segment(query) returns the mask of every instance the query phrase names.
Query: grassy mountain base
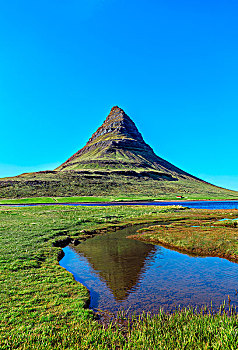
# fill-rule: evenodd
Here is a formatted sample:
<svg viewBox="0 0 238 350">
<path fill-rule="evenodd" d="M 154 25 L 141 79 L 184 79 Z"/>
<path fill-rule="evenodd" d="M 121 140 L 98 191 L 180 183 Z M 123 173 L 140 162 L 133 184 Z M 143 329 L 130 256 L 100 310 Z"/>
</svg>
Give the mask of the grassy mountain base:
<svg viewBox="0 0 238 350">
<path fill-rule="evenodd" d="M 238 192 L 223 189 L 209 184 L 205 182 L 187 178 L 185 179 L 166 180 L 162 175 L 152 173 L 136 172 L 132 174 L 127 172 L 122 173 L 117 171 L 112 172 L 108 171 L 89 171 L 85 172 L 67 171 L 60 172 L 54 171 L 43 172 L 24 174 L 16 177 L 0 179 L 0 198 L 14 198 L 37 197 L 67 197 L 71 196 L 90 197 L 106 197 L 122 199 L 125 198 L 132 199 L 137 198 L 172 199 L 176 199 L 176 196 L 182 196 L 188 199 L 238 199 Z"/>
</svg>

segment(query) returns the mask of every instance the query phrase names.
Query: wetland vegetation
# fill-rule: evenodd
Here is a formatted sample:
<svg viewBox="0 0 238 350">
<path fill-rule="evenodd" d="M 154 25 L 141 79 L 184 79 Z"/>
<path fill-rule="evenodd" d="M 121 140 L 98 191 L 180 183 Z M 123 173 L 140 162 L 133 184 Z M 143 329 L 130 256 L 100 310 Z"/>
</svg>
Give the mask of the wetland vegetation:
<svg viewBox="0 0 238 350">
<path fill-rule="evenodd" d="M 181 232 L 181 226 L 204 226 L 204 232 L 208 231 L 215 224 L 217 230 L 228 230 L 218 249 L 225 252 L 232 248 L 232 255 L 236 256 L 238 246 L 236 228 L 227 226 L 218 220 L 225 218 L 238 218 L 237 210 L 215 210 L 209 211 L 185 209 L 178 207 L 134 206 L 102 207 L 41 206 L 37 207 L 0 207 L 1 288 L 1 306 L 0 321 L 1 325 L 0 344 L 1 349 L 158 349 L 236 349 L 238 342 L 237 328 L 238 320 L 236 312 L 230 308 L 230 313 L 222 312 L 215 314 L 209 309 L 198 311 L 190 309 L 177 310 L 172 314 L 167 314 L 161 310 L 157 315 L 143 315 L 128 320 L 123 312 L 106 324 L 99 324 L 92 311 L 87 308 L 90 296 L 86 288 L 74 280 L 73 276 L 58 265 L 57 256 L 62 249 L 54 246 L 56 242 L 67 237 L 74 239 L 102 232 L 112 231 L 129 225 L 155 223 L 159 221 L 169 222 L 167 230 L 162 226 L 158 229 L 175 232 L 177 226 Z M 207 234 L 206 246 L 211 239 L 211 245 L 220 240 L 222 235 L 222 231 L 215 239 Z M 224 246 L 224 241 L 232 240 L 231 248 Z"/>
<path fill-rule="evenodd" d="M 159 244 L 191 254 L 194 254 L 202 256 L 215 256 L 238 262 L 238 232 L 237 228 L 238 218 L 238 210 L 219 210 L 215 211 L 211 210 L 201 210 L 191 209 L 188 216 L 182 216 L 176 221 L 168 225 L 161 225 L 140 229 L 137 235 L 129 236 L 132 238 Z"/>
</svg>

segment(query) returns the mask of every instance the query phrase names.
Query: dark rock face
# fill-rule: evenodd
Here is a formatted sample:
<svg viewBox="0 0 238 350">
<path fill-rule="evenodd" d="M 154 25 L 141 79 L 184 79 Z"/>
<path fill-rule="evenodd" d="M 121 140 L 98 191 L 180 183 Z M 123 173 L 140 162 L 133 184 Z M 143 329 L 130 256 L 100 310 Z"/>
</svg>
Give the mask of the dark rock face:
<svg viewBox="0 0 238 350">
<path fill-rule="evenodd" d="M 124 135 L 128 137 L 143 143 L 144 141 L 135 124 L 125 112 L 120 108 L 116 106 L 111 109 L 111 111 L 105 121 L 92 136 L 89 140 L 88 144 L 93 141 L 95 141 L 99 137 L 108 133 L 112 133 L 116 135 L 119 134 Z"/>
</svg>

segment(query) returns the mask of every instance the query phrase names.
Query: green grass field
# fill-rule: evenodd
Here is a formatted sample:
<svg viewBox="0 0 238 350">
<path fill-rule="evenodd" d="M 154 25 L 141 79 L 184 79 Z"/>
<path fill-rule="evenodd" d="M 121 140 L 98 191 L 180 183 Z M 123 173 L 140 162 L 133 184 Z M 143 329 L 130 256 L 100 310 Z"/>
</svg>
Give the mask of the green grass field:
<svg viewBox="0 0 238 350">
<path fill-rule="evenodd" d="M 191 211 L 177 208 L 136 206 L 130 207 L 125 206 L 111 207 L 85 207 L 57 206 L 45 207 L 0 207 L 0 222 L 1 278 L 0 349 L 147 349 L 237 349 L 238 343 L 238 319 L 235 313 L 228 317 L 226 313 L 213 315 L 207 311 L 202 313 L 197 313 L 191 310 L 182 310 L 169 315 L 161 311 L 157 316 L 143 315 L 137 319 L 127 320 L 122 314 L 104 326 L 99 324 L 92 313 L 87 307 L 89 296 L 87 289 L 73 279 L 72 275 L 59 266 L 57 258 L 60 249 L 52 246 L 55 241 L 66 236 L 75 237 L 82 236 L 82 231 L 98 233 L 138 223 L 154 223 L 160 220 L 169 221 L 175 221 L 182 216 L 189 217 Z"/>
<path fill-rule="evenodd" d="M 58 197 L 39 197 L 17 198 L 0 198 L 0 204 L 42 204 L 73 203 L 87 203 L 120 202 L 125 202 L 148 201 L 150 202 L 155 201 L 177 201 L 177 202 L 189 200 L 238 200 L 238 196 L 233 196 L 225 195 L 227 196 L 221 194 L 213 197 L 203 194 L 187 194 L 186 196 L 182 196 L 182 198 L 177 198 L 177 196 L 170 194 L 172 195 L 162 195 L 158 197 L 138 196 L 107 196 L 103 197 L 91 196 L 87 197 L 87 196 Z"/>
</svg>

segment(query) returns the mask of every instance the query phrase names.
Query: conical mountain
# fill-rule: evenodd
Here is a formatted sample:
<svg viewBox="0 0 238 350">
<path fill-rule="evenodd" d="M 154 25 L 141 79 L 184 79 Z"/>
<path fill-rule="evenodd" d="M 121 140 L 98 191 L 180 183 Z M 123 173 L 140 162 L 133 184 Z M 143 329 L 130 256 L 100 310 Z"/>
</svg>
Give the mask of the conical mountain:
<svg viewBox="0 0 238 350">
<path fill-rule="evenodd" d="M 136 198 L 140 197 L 147 198 L 174 198 L 184 196 L 188 198 L 238 198 L 238 193 L 217 187 L 201 180 L 183 171 L 155 154 L 153 150 L 143 139 L 135 124 L 127 114 L 120 108 L 115 105 L 111 110 L 105 121 L 90 138 L 86 145 L 55 170 L 51 170 L 24 174 L 10 178 L 0 179 L 0 198 L 32 197 L 47 196 L 112 196 L 118 198 Z"/>
<path fill-rule="evenodd" d="M 143 171 L 146 172 L 161 173 L 170 176 L 184 176 L 193 177 L 156 155 L 153 150 L 143 139 L 135 124 L 129 116 L 119 107 L 115 105 L 111 110 L 105 121 L 92 136 L 84 147 L 77 152 L 64 163 L 55 170 L 62 170 L 60 171 L 71 170 L 93 169 L 96 170 L 133 170 L 139 172 Z"/>
</svg>

